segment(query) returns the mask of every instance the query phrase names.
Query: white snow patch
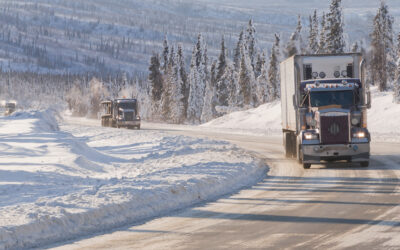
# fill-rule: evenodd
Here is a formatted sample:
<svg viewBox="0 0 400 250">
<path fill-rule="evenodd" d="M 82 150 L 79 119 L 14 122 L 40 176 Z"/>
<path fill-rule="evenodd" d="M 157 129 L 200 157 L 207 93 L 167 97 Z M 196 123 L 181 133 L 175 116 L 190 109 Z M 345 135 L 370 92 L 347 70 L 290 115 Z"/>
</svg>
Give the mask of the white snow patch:
<svg viewBox="0 0 400 250">
<path fill-rule="evenodd" d="M 280 101 L 275 101 L 275 102 L 264 104 L 256 108 L 243 111 L 237 111 L 213 120 L 207 123 L 201 125 L 201 127 L 215 129 L 223 131 L 235 132 L 240 133 L 247 134 L 266 135 L 277 134 L 281 132 L 281 106 Z"/>
<path fill-rule="evenodd" d="M 62 124 L 58 126 L 53 112 L 47 111 L 17 112 L 9 117 L 0 117 L 0 249 L 34 247 L 132 223 L 138 222 L 201 202 L 216 198 L 252 184 L 265 176 L 266 168 L 263 164 L 248 153 L 229 143 L 181 136 L 176 136 L 154 131 L 143 131 Z"/>
</svg>

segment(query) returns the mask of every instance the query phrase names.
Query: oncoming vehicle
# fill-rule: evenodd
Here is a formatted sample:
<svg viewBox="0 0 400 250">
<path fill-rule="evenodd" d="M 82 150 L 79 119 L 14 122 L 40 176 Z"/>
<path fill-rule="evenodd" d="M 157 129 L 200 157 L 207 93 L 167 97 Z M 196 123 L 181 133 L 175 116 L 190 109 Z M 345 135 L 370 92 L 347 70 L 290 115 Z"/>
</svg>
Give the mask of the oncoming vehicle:
<svg viewBox="0 0 400 250">
<path fill-rule="evenodd" d="M 16 103 L 14 102 L 9 102 L 5 104 L 5 113 L 4 113 L 6 116 L 11 115 L 14 111 L 15 113 L 16 107 Z"/>
<path fill-rule="evenodd" d="M 140 129 L 141 121 L 141 117 L 140 119 L 139 112 L 138 103 L 136 99 L 114 99 L 116 100 L 103 101 L 101 104 L 103 108 L 103 114 L 101 117 L 101 123 L 103 127 L 117 127 L 115 128 L 125 127 L 131 129 L 135 128 Z"/>
<path fill-rule="evenodd" d="M 312 164 L 318 164 L 322 162 L 341 161 L 356 162 L 365 167 L 369 166 L 370 148 L 370 134 L 367 128 L 367 110 L 371 105 L 371 98 L 368 84 L 364 82 L 365 66 L 361 54 L 356 53 L 348 54 L 316 55 L 297 55 L 289 58 L 281 63 L 281 93 L 283 141 L 286 157 L 297 158 L 304 168 L 310 168 Z"/>
</svg>

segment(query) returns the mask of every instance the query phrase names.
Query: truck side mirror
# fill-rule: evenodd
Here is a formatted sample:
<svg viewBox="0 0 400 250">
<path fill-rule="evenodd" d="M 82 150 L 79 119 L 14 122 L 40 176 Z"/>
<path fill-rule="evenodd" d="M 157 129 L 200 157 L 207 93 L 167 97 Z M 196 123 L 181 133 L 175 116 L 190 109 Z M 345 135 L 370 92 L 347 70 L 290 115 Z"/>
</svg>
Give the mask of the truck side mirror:
<svg viewBox="0 0 400 250">
<path fill-rule="evenodd" d="M 371 107 L 371 92 L 369 91 L 367 91 L 367 98 L 366 105 L 369 110 Z"/>
</svg>

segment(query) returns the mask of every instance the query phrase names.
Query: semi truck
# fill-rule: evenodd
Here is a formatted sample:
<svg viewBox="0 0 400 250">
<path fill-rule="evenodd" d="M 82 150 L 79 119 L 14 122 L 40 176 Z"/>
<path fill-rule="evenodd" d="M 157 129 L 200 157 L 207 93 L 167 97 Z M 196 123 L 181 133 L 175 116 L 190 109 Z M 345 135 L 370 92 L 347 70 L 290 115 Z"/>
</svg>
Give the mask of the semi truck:
<svg viewBox="0 0 400 250">
<path fill-rule="evenodd" d="M 103 113 L 101 116 L 101 125 L 104 127 L 113 127 L 118 128 L 125 127 L 129 129 L 135 128 L 140 129 L 141 121 L 139 114 L 139 107 L 138 103 L 136 99 L 127 99 L 119 99 L 109 100 L 101 102 L 103 109 Z"/>
<path fill-rule="evenodd" d="M 371 138 L 367 126 L 367 111 L 371 106 L 371 96 L 369 86 L 365 79 L 365 63 L 360 53 L 350 53 L 346 54 L 306 55 L 295 55 L 287 59 L 280 64 L 281 78 L 281 102 L 283 142 L 285 157 L 297 159 L 306 170 L 313 164 L 341 161 L 356 163 L 368 168 L 370 155 L 370 144 Z"/>
</svg>

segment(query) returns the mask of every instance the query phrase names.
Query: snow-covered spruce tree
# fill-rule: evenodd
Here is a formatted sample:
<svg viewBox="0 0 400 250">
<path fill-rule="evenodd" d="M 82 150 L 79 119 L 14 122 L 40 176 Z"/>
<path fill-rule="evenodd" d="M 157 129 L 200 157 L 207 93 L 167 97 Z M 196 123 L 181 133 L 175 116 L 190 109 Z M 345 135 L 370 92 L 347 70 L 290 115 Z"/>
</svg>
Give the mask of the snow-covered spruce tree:
<svg viewBox="0 0 400 250">
<path fill-rule="evenodd" d="M 241 107 L 250 106 L 254 106 L 254 103 L 256 96 L 255 92 L 253 95 L 252 91 L 252 87 L 255 81 L 252 67 L 250 58 L 245 47 L 243 45 L 241 51 L 242 57 L 240 67 L 239 78 L 238 105 Z"/>
<path fill-rule="evenodd" d="M 327 42 L 326 48 L 328 53 L 343 53 L 345 48 L 345 43 L 343 33 L 343 27 L 344 23 L 343 22 L 342 13 L 341 0 L 332 0 L 330 6 L 330 10 L 327 16 L 326 24 L 328 29 L 327 37 L 326 44 Z"/>
<path fill-rule="evenodd" d="M 302 25 L 301 24 L 301 19 L 299 15 L 298 17 L 298 22 L 296 28 L 296 29 L 292 34 L 288 43 L 286 47 L 286 52 L 285 50 L 286 57 L 290 57 L 294 55 L 295 55 L 301 51 L 301 47 L 300 49 L 302 39 L 301 36 Z"/>
<path fill-rule="evenodd" d="M 395 73 L 395 79 L 393 83 L 393 92 L 394 90 L 393 97 L 393 101 L 398 104 L 400 104 L 400 32 L 397 37 L 397 41 L 396 54 L 398 59 L 397 61 L 397 65 Z"/>
<path fill-rule="evenodd" d="M 268 97 L 268 101 L 273 101 L 279 98 L 280 96 L 279 75 L 279 62 L 276 53 L 275 45 L 274 45 L 271 51 L 271 53 L 268 70 L 267 86 L 268 94 L 267 92 Z"/>
<path fill-rule="evenodd" d="M 318 49 L 318 23 L 317 12 L 315 9 L 314 12 L 313 17 L 309 16 L 309 28 L 308 47 L 308 53 L 315 54 L 317 53 Z"/>
<path fill-rule="evenodd" d="M 150 71 L 148 79 L 149 79 L 151 103 L 151 116 L 155 119 L 160 119 L 160 103 L 163 90 L 163 77 L 160 70 L 160 66 L 159 55 L 157 54 L 153 54 L 150 61 L 149 71 Z"/>
<path fill-rule="evenodd" d="M 264 52 L 260 53 L 259 52 L 256 65 L 255 69 L 255 73 L 254 73 L 256 81 L 255 82 L 255 90 L 251 90 L 256 92 L 257 98 L 258 103 L 256 103 L 257 106 L 261 104 L 265 103 L 265 96 L 267 85 L 266 86 L 266 81 L 258 81 L 258 79 L 261 75 L 263 71 L 266 67 L 266 59 L 265 61 L 266 56 Z"/>
<path fill-rule="evenodd" d="M 175 75 L 173 71 L 174 69 L 174 52 L 173 47 L 171 47 L 170 54 L 166 56 L 168 59 L 168 63 L 167 67 L 165 71 L 163 85 L 163 90 L 161 98 L 161 115 L 163 119 L 163 121 L 171 123 L 173 119 L 173 115 L 172 108 L 175 104 L 173 99 L 175 94 L 176 84 Z"/>
<path fill-rule="evenodd" d="M 178 48 L 177 55 L 176 63 L 178 78 L 179 79 L 178 83 L 180 86 L 181 93 L 180 94 L 181 98 L 180 102 L 182 103 L 182 113 L 180 119 L 180 123 L 183 123 L 187 116 L 189 94 L 190 86 L 189 88 L 188 77 L 186 71 L 185 61 L 181 44 L 178 44 Z"/>
<path fill-rule="evenodd" d="M 162 68 L 164 72 L 165 73 L 167 69 L 168 65 L 169 48 L 168 43 L 167 37 L 165 36 L 163 43 L 163 63 Z"/>
<path fill-rule="evenodd" d="M 215 81 L 214 81 L 208 80 L 210 81 L 206 81 L 206 85 L 204 97 L 204 103 L 202 112 L 201 117 L 201 122 L 204 123 L 209 121 L 213 119 L 217 116 L 216 113 L 217 113 L 215 109 L 217 100 Z M 216 68 L 215 67 L 215 62 L 214 62 L 212 67 Z"/>
<path fill-rule="evenodd" d="M 255 35 L 256 31 L 253 24 L 253 20 L 251 18 L 248 23 L 246 38 L 246 48 L 248 52 L 249 57 L 251 62 L 252 67 L 254 70 L 254 66 L 256 58 L 256 46 Z"/>
<path fill-rule="evenodd" d="M 105 100 L 105 98 L 109 96 L 107 89 L 101 81 L 96 78 L 92 78 L 92 79 L 89 83 L 89 92 L 90 100 L 87 117 L 92 118 L 97 118 L 100 110 L 100 105 L 101 101 Z"/>
<path fill-rule="evenodd" d="M 384 1 L 381 1 L 381 5 L 377 12 L 373 22 L 373 30 L 370 36 L 371 38 L 371 62 L 370 66 L 371 70 L 371 74 L 373 83 L 377 84 L 381 92 L 387 90 L 388 81 L 392 80 L 394 76 L 393 72 L 395 68 L 394 58 L 393 39 L 393 31 L 392 27 L 393 21 L 393 17 L 390 16 L 388 12 L 388 8 Z"/>
<path fill-rule="evenodd" d="M 262 53 L 258 53 L 257 56 L 256 65 L 255 63 L 254 73 L 256 78 L 261 75 L 261 72 L 266 62 L 265 59 L 265 54 L 263 51 Z"/>
<path fill-rule="evenodd" d="M 400 57 L 397 62 L 397 66 L 395 74 L 395 79 L 393 85 L 393 92 L 394 90 L 393 97 L 393 101 L 398 104 L 400 104 Z"/>
<path fill-rule="evenodd" d="M 327 32 L 326 17 L 325 13 L 323 13 L 321 19 L 321 30 L 319 36 L 319 40 L 317 53 L 320 54 L 328 53 L 327 52 L 327 45 L 326 40 Z"/>
<path fill-rule="evenodd" d="M 218 105 L 224 106 L 228 105 L 228 98 L 229 94 L 226 80 L 223 78 L 227 64 L 226 60 L 226 51 L 224 39 L 222 36 L 221 45 L 221 49 L 217 64 L 215 79 L 216 90 L 216 94 L 218 101 Z"/>
<path fill-rule="evenodd" d="M 243 45 L 243 38 L 244 34 L 243 30 L 242 30 L 239 35 L 238 41 L 234 50 L 234 57 L 233 62 L 234 60 L 234 66 L 236 71 L 239 72 L 241 59 L 241 49 Z"/>
<path fill-rule="evenodd" d="M 204 101 L 204 93 L 206 85 L 206 58 L 204 54 L 204 42 L 201 34 L 199 34 L 197 42 L 193 50 L 191 63 L 190 67 L 189 78 L 189 83 L 190 89 L 189 94 L 187 114 L 187 120 L 191 123 L 195 123 L 195 124 L 200 122 L 201 114 L 203 109 Z"/>
</svg>

